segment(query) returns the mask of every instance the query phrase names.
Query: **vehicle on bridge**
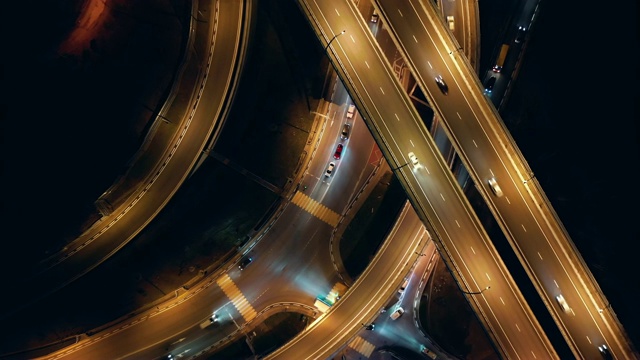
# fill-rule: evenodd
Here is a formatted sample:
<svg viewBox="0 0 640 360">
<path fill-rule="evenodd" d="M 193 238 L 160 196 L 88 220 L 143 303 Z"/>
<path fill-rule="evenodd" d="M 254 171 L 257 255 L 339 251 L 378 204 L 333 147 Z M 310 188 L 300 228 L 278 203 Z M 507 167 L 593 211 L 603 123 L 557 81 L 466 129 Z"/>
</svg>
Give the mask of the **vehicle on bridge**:
<svg viewBox="0 0 640 360">
<path fill-rule="evenodd" d="M 447 16 L 447 21 L 449 29 L 449 30 L 453 31 L 455 30 L 454 17 L 455 16 Z"/>
<path fill-rule="evenodd" d="M 491 178 L 488 180 L 488 184 L 489 184 L 492 191 L 497 197 L 499 197 L 503 196 L 503 192 L 498 184 L 496 179 L 495 178 Z"/>
<path fill-rule="evenodd" d="M 565 313 L 570 313 L 571 311 L 571 309 L 566 301 L 563 296 L 564 295 L 560 295 L 556 296 L 556 298 L 557 301 L 560 306 Z"/>
<path fill-rule="evenodd" d="M 519 43 L 523 42 L 526 35 L 526 28 L 523 26 L 518 26 L 517 34 L 516 35 L 515 39 L 515 43 Z"/>
<path fill-rule="evenodd" d="M 439 75 L 435 77 L 435 81 L 437 84 L 442 93 L 446 95 L 448 94 L 448 87 L 446 83 L 444 81 L 442 76 L 440 75 Z"/>
<path fill-rule="evenodd" d="M 509 45 L 505 44 L 504 43 L 501 47 L 500 52 L 496 61 L 496 63 L 493 67 L 493 71 L 498 73 L 501 72 L 505 60 L 508 52 L 509 50 Z"/>
</svg>

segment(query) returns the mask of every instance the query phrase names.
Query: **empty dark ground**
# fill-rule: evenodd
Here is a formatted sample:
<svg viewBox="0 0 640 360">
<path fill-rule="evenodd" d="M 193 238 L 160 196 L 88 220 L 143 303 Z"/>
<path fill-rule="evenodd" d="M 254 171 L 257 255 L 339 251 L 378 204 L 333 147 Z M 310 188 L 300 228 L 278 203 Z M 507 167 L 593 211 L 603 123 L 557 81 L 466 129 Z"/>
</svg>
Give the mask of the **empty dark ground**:
<svg viewBox="0 0 640 360">
<path fill-rule="evenodd" d="M 31 9 L 18 8 L 15 2 L 5 10 L 10 17 L 7 25 L 6 54 L 3 58 L 6 89 L 2 131 L 3 162 L 2 166 L 3 210 L 1 236 L 4 240 L 2 268 L 12 269 L 16 277 L 21 275 L 19 269 L 43 258 L 47 251 L 57 250 L 77 236 L 90 214 L 95 213 L 93 203 L 112 183 L 138 148 L 152 114 L 164 101 L 162 97 L 170 85 L 181 54 L 183 35 L 181 19 L 187 2 L 180 0 L 158 0 L 132 3 L 120 0 L 109 1 L 104 23 L 96 27 L 91 41 L 67 42 L 85 0 L 70 1 L 42 1 L 30 4 Z"/>
<path fill-rule="evenodd" d="M 560 2 L 543 1 L 539 20 L 532 34 L 519 78 L 503 117 L 512 134 L 570 235 L 636 346 L 640 337 L 640 317 L 636 308 L 640 298 L 640 284 L 634 270 L 637 255 L 631 250 L 640 237 L 636 224 L 638 193 L 634 188 L 638 175 L 637 87 L 628 85 L 631 79 L 637 80 L 637 24 L 632 16 L 634 4 L 629 3 L 616 10 L 618 20 L 613 23 L 595 7 L 568 8 Z"/>
</svg>

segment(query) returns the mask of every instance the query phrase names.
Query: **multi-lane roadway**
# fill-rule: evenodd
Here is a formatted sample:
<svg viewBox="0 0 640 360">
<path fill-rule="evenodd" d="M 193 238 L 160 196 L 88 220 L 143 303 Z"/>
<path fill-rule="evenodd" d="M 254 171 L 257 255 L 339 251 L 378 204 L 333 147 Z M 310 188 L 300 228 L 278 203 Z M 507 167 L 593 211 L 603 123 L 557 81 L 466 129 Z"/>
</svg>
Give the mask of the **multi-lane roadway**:
<svg viewBox="0 0 640 360">
<path fill-rule="evenodd" d="M 212 134 L 222 123 L 225 118 L 216 116 L 224 113 L 229 106 L 230 92 L 235 91 L 237 62 L 244 48 L 242 27 L 247 4 L 228 2 L 200 1 L 199 17 L 209 16 L 208 21 L 196 21 L 198 17 L 193 17 L 191 22 L 193 41 L 190 49 L 194 55 L 188 58 L 194 63 L 191 67 L 203 69 L 202 73 L 193 75 L 198 80 L 197 84 L 187 81 L 177 84 L 185 87 L 174 89 L 193 95 L 175 100 L 172 106 L 177 114 L 183 113 L 184 118 L 166 122 L 160 120 L 156 134 L 165 133 L 174 134 L 168 140 L 157 134 L 158 140 L 146 145 L 148 156 L 144 161 L 157 162 L 155 167 L 127 200 L 111 214 L 103 217 L 92 227 L 62 250 L 43 262 L 39 268 L 32 269 L 34 274 L 31 278 L 12 285 L 12 296 L 6 297 L 0 317 L 7 317 L 45 297 L 85 274 L 107 259 L 130 241 L 160 212 L 190 173 L 201 155 Z"/>
<path fill-rule="evenodd" d="M 375 4 L 382 17 L 389 23 L 392 35 L 405 55 L 420 85 L 429 96 L 435 111 L 441 116 L 453 144 L 478 188 L 483 195 L 510 243 L 557 323 L 576 357 L 595 358 L 599 356 L 598 347 L 605 344 L 619 357 L 631 356 L 632 351 L 621 324 L 605 309 L 607 303 L 596 282 L 549 203 L 492 104 L 486 97 L 471 67 L 456 49 L 456 45 L 433 7 L 417 0 L 399 2 L 391 0 L 376 0 Z M 564 312 L 555 298 L 563 294 L 572 311 Z M 448 87 L 446 95 L 434 80 L 435 76 L 442 76 Z M 494 177 L 503 193 L 499 197 L 487 181 Z"/>
<path fill-rule="evenodd" d="M 521 358 L 535 355 L 542 358 L 557 358 L 554 350 L 492 245 L 490 240 L 436 147 L 416 111 L 380 51 L 362 17 L 351 2 L 332 3 L 300 0 L 300 5 L 322 43 L 326 44 L 343 29 L 347 32 L 333 41 L 327 49 L 337 71 L 345 83 L 378 144 L 403 184 L 417 212 L 438 242 L 440 252 L 449 265 L 453 267 L 463 287 L 472 292 L 490 286 L 491 290 L 470 300 L 502 355 L 508 358 Z M 413 167 L 409 155 L 413 151 L 419 160 L 419 166 Z"/>
</svg>

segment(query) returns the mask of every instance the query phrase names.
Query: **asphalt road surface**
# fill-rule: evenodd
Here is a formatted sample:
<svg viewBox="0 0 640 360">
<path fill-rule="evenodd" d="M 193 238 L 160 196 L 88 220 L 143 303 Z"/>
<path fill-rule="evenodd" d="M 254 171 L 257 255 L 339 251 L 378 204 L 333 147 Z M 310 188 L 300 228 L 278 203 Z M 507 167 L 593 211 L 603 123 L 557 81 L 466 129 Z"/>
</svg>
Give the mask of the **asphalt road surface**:
<svg viewBox="0 0 640 360">
<path fill-rule="evenodd" d="M 505 356 L 509 358 L 529 357 L 531 353 L 544 358 L 558 357 L 504 266 L 479 222 L 408 98 L 380 53 L 364 20 L 349 2 L 331 4 L 300 0 L 300 4 L 324 44 L 343 30 L 347 32 L 334 40 L 328 50 L 337 60 L 337 69 L 352 94 L 385 156 L 392 167 L 398 167 L 398 173 L 416 210 L 427 226 L 431 226 L 442 242 L 441 255 L 453 261 L 465 287 L 471 292 L 490 286 L 491 290 L 472 298 L 471 302 L 487 325 L 490 333 Z M 410 163 L 408 152 L 415 152 L 421 166 L 414 168 Z"/>
<path fill-rule="evenodd" d="M 484 95 L 472 70 L 459 55 L 435 10 L 416 1 L 398 2 L 390 0 L 376 0 L 379 5 L 412 64 L 417 79 L 432 97 L 435 108 L 449 129 L 453 143 L 509 240 L 576 357 L 587 358 L 599 358 L 598 345 L 607 344 L 614 354 L 620 357 L 631 356 L 631 350 L 621 326 L 605 308 L 607 304 L 590 272 L 534 178 L 528 171 L 526 163 L 492 105 Z M 562 311 L 555 298 L 562 294 L 572 309 L 568 314 Z M 491 178 L 496 179 L 504 194 L 499 197 L 494 194 L 487 181 Z M 448 94 L 444 94 L 433 79 L 440 74 L 448 86 Z"/>
<path fill-rule="evenodd" d="M 12 296 L 5 298 L 6 302 L 2 309 L 4 317 L 39 300 L 76 279 L 97 266 L 123 246 L 148 224 L 170 199 L 184 181 L 199 158 L 217 121 L 223 121 L 212 115 L 220 112 L 235 74 L 233 70 L 238 53 L 242 22 L 243 7 L 227 2 L 221 2 L 220 12 L 226 14 L 215 21 L 216 12 L 210 9 L 210 23 L 218 23 L 215 47 L 211 45 L 212 32 L 206 32 L 203 40 L 207 45 L 207 55 L 211 51 L 212 58 L 196 59 L 196 61 L 215 61 L 215 66 L 208 67 L 208 78 L 200 86 L 192 84 L 198 97 L 208 101 L 202 101 L 185 103 L 184 107 L 193 107 L 193 111 L 187 111 L 187 119 L 179 123 L 164 123 L 159 126 L 182 126 L 172 144 L 168 148 L 155 174 L 151 174 L 147 182 L 141 185 L 142 189 L 112 214 L 103 218 L 64 250 L 47 260 L 31 280 L 13 286 Z"/>
</svg>

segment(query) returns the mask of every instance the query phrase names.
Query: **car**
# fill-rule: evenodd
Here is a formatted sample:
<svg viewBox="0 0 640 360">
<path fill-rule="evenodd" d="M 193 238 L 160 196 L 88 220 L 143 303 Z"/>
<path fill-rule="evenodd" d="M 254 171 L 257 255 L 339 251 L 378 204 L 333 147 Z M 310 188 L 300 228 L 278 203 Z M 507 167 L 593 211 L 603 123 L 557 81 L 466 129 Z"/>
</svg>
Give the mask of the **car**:
<svg viewBox="0 0 640 360">
<path fill-rule="evenodd" d="M 330 177 L 332 174 L 335 168 L 335 164 L 334 162 L 330 162 L 326 170 L 325 175 L 326 177 Z"/>
<path fill-rule="evenodd" d="M 404 313 L 404 309 L 402 307 L 398 307 L 395 311 L 390 314 L 390 318 L 393 320 L 395 320 L 399 318 Z"/>
<path fill-rule="evenodd" d="M 488 183 L 491 189 L 495 196 L 500 197 L 504 196 L 503 195 L 503 193 L 495 178 L 490 178 L 488 181 Z"/>
<path fill-rule="evenodd" d="M 603 359 L 610 360 L 614 359 L 613 355 L 611 353 L 606 344 L 604 344 L 600 346 L 599 345 L 598 349 Z"/>
<path fill-rule="evenodd" d="M 354 115 L 355 111 L 355 105 L 349 105 L 347 112 L 347 119 L 352 119 Z"/>
<path fill-rule="evenodd" d="M 249 256 L 247 257 L 246 257 L 240 262 L 239 266 L 238 266 L 240 270 L 244 270 L 253 260 L 253 258 Z"/>
<path fill-rule="evenodd" d="M 407 278 L 405 278 L 403 283 L 399 289 L 398 288 L 398 293 L 401 294 L 402 294 L 408 285 L 409 281 L 409 279 Z"/>
<path fill-rule="evenodd" d="M 370 21 L 373 23 L 377 23 L 379 19 L 379 16 L 375 10 L 374 9 L 373 15 L 372 13 Z"/>
<path fill-rule="evenodd" d="M 365 326 L 366 331 L 367 330 L 374 330 L 375 328 L 375 323 L 372 323 Z"/>
<path fill-rule="evenodd" d="M 350 125 L 345 123 L 343 126 L 341 134 L 341 138 L 342 140 L 346 140 L 349 138 L 350 132 Z"/>
<path fill-rule="evenodd" d="M 444 81 L 441 75 L 439 75 L 435 77 L 435 81 L 437 84 L 442 93 L 446 95 L 448 94 L 448 87 L 446 83 Z"/>
<path fill-rule="evenodd" d="M 416 156 L 413 152 L 409 152 L 408 155 L 411 162 L 414 168 L 418 167 L 419 166 L 419 162 L 417 157 Z"/>
<path fill-rule="evenodd" d="M 454 16 L 448 16 L 446 17 L 448 25 L 448 26 L 451 31 L 454 31 L 455 27 L 454 22 Z"/>
<path fill-rule="evenodd" d="M 560 306 L 565 313 L 570 313 L 571 311 L 571 309 L 566 301 L 563 296 L 564 295 L 560 295 L 556 296 L 556 298 L 557 301 Z"/>
<path fill-rule="evenodd" d="M 334 159 L 338 160 L 342 157 L 341 156 L 343 149 L 343 144 L 338 144 L 336 149 L 334 153 Z"/>
<path fill-rule="evenodd" d="M 495 76 L 491 76 L 485 83 L 485 92 L 490 93 L 491 93 L 496 81 L 496 77 Z"/>
<path fill-rule="evenodd" d="M 523 42 L 526 35 L 526 28 L 522 26 L 518 26 L 518 29 L 515 40 L 515 43 L 519 43 Z"/>
<path fill-rule="evenodd" d="M 421 345 L 421 352 L 426 355 L 432 359 L 436 359 L 437 358 L 437 354 L 432 351 L 425 346 L 423 345 Z"/>
</svg>

